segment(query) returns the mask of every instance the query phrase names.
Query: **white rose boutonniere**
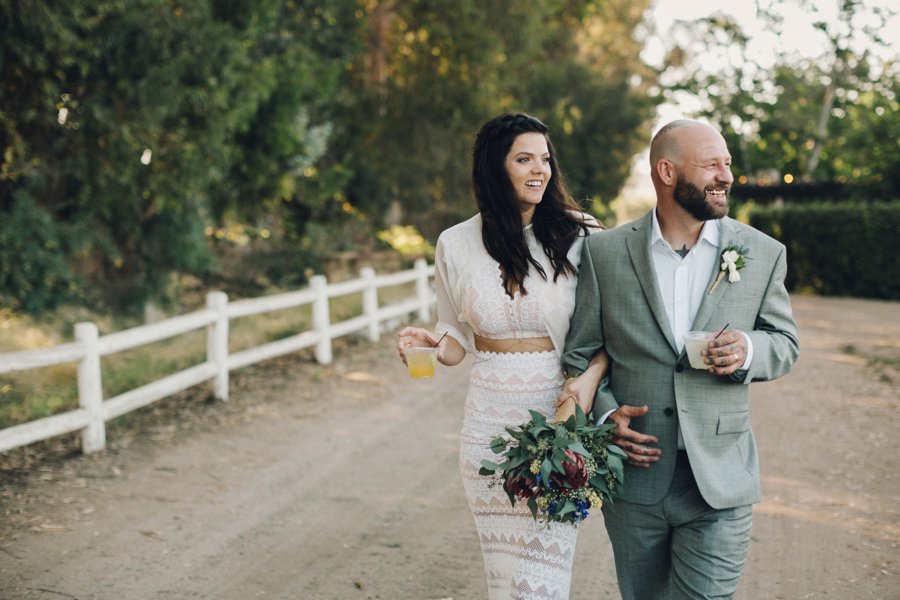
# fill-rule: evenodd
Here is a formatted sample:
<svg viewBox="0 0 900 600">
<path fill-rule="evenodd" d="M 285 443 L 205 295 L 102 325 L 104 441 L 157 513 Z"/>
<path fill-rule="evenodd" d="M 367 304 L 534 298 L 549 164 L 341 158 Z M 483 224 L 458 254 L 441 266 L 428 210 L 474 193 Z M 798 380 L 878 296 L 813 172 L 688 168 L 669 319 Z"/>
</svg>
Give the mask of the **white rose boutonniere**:
<svg viewBox="0 0 900 600">
<path fill-rule="evenodd" d="M 717 276 L 707 295 L 711 295 L 727 273 L 730 284 L 740 280 L 740 275 L 738 271 L 745 266 L 745 257 L 749 254 L 749 250 L 743 247 L 729 246 L 722 252 L 721 259 L 720 271 Z"/>
</svg>

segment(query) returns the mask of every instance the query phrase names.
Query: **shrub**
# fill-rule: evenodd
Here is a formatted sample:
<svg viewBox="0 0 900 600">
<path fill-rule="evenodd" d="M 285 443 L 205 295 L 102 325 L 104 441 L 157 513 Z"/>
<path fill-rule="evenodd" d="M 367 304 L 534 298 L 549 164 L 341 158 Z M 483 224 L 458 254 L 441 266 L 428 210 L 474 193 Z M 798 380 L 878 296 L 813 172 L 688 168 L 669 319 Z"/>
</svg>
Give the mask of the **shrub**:
<svg viewBox="0 0 900 600">
<path fill-rule="evenodd" d="M 868 202 L 815 203 L 753 209 L 749 214 L 750 224 L 784 243 L 788 249 L 788 269 L 786 284 L 790 291 L 807 291 L 827 295 L 900 300 L 900 253 L 897 248 L 897 237 L 900 230 L 900 201 L 890 202 Z"/>
<path fill-rule="evenodd" d="M 74 286 L 74 278 L 68 263 L 62 241 L 65 237 L 49 214 L 35 204 L 24 194 L 19 194 L 9 210 L 0 212 L 0 305 L 13 309 L 35 313 L 56 307 L 69 296 Z"/>
</svg>

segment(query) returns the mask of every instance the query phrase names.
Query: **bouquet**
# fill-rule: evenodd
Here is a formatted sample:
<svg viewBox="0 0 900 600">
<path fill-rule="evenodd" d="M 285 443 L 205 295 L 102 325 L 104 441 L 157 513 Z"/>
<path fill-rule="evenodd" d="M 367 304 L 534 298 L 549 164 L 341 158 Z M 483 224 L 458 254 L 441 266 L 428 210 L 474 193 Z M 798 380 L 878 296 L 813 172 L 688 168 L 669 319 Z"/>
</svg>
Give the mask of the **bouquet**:
<svg viewBox="0 0 900 600">
<path fill-rule="evenodd" d="M 506 459 L 498 464 L 483 459 L 480 474 L 486 476 L 497 475 L 513 506 L 520 501 L 526 502 L 535 520 L 544 523 L 557 522 L 577 525 L 587 518 L 590 510 L 601 508 L 603 503 L 617 496 L 624 480 L 623 467 L 624 451 L 611 443 L 615 428 L 614 424 L 591 425 L 580 407 L 576 405 L 575 414 L 564 420 L 549 420 L 538 412 L 530 411 L 532 419 L 521 426 L 506 429 L 510 439 L 499 437 L 491 441 L 491 450 Z"/>
</svg>

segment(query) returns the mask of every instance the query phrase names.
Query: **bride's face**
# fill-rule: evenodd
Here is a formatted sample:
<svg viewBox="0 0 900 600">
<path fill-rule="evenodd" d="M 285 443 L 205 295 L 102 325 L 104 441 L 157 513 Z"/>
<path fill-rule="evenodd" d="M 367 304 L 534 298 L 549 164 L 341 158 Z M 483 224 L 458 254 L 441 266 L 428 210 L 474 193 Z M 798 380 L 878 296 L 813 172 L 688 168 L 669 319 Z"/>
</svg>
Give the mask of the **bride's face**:
<svg viewBox="0 0 900 600">
<path fill-rule="evenodd" d="M 533 213 L 534 209 L 541 201 L 552 175 L 550 163 L 550 155 L 546 138 L 542 133 L 529 132 L 521 134 L 515 139 L 505 160 L 505 166 L 510 182 L 518 200 L 523 215 Z"/>
</svg>

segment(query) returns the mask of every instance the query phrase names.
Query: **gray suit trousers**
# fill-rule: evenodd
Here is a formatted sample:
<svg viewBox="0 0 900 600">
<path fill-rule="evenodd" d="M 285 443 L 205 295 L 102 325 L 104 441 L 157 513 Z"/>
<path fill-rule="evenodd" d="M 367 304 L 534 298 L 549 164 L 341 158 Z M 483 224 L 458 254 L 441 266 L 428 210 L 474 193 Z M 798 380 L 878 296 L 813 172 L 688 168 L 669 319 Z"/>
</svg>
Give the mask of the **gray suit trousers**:
<svg viewBox="0 0 900 600">
<path fill-rule="evenodd" d="M 614 550 L 619 589 L 623 600 L 698 600 L 731 599 L 737 588 L 749 546 L 752 515 L 752 507 L 748 505 L 724 509 L 714 509 L 705 502 L 698 488 L 685 454 L 680 451 L 670 488 L 662 500 L 652 505 L 634 504 L 618 500 L 603 507 L 606 527 Z"/>
</svg>

